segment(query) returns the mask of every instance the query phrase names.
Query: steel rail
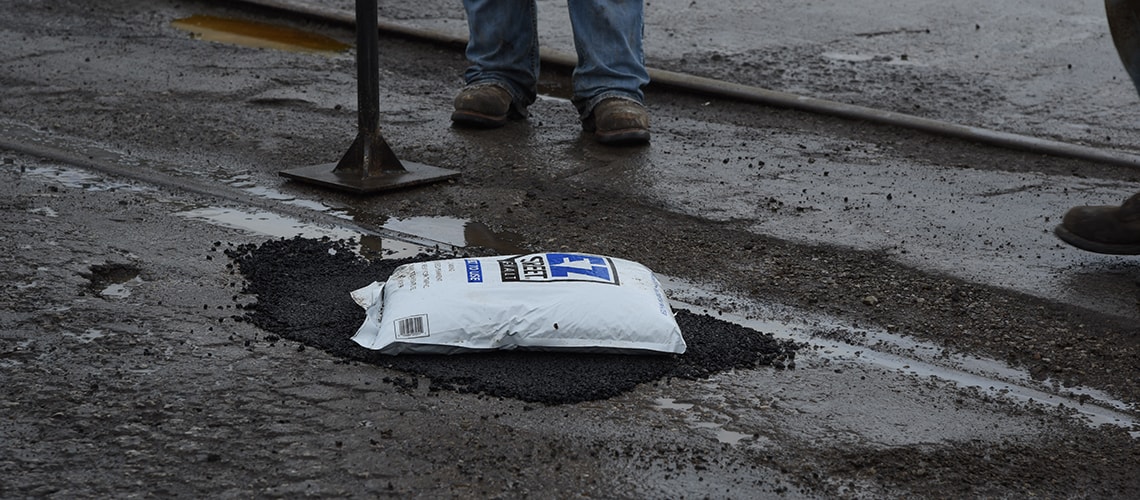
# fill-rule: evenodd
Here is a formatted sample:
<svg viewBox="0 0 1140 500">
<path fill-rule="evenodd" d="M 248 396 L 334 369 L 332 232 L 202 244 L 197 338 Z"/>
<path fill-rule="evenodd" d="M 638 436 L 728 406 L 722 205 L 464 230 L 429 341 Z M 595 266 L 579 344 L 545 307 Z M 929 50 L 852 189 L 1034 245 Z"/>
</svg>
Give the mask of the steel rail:
<svg viewBox="0 0 1140 500">
<path fill-rule="evenodd" d="M 895 112 L 799 95 L 649 67 L 650 85 L 725 99 L 808 112 L 877 124 L 897 127 L 1020 151 L 1135 168 L 1140 167 L 1140 156 L 1123 151 L 1104 149 L 973 126 L 964 125 Z M 223 2 L 226 6 L 241 4 L 335 25 L 356 26 L 353 13 L 333 8 L 287 0 L 239 0 Z M 416 28 L 380 20 L 378 26 L 381 33 L 442 45 L 465 46 L 468 38 L 434 30 Z M 576 64 L 576 55 L 542 48 L 540 54 L 543 64 L 571 70 Z"/>
</svg>

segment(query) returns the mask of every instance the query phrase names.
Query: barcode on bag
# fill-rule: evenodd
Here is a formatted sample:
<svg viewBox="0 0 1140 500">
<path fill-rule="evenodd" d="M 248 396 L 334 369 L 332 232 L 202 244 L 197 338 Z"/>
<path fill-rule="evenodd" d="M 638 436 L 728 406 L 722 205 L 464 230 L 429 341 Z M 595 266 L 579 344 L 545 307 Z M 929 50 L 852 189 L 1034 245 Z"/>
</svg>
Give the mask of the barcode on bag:
<svg viewBox="0 0 1140 500">
<path fill-rule="evenodd" d="M 395 328 L 396 338 L 400 339 L 429 337 L 427 326 L 427 315 L 418 315 L 395 320 Z"/>
</svg>

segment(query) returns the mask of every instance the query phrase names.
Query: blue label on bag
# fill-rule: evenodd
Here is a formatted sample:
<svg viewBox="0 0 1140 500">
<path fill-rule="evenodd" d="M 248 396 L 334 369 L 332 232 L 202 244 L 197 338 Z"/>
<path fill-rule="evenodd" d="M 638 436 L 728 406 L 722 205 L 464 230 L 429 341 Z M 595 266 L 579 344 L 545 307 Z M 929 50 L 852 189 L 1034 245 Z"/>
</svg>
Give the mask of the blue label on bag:
<svg viewBox="0 0 1140 500">
<path fill-rule="evenodd" d="M 481 264 L 478 260 L 470 259 L 465 259 L 467 274 L 467 282 L 472 283 L 483 283 L 483 278 Z"/>
<path fill-rule="evenodd" d="M 504 259 L 499 261 L 502 282 L 545 282 L 568 281 L 606 283 L 611 284 L 619 284 L 617 274 L 612 261 L 605 257 L 581 254 L 561 253 L 550 253 L 546 254 L 535 254 Z"/>
</svg>

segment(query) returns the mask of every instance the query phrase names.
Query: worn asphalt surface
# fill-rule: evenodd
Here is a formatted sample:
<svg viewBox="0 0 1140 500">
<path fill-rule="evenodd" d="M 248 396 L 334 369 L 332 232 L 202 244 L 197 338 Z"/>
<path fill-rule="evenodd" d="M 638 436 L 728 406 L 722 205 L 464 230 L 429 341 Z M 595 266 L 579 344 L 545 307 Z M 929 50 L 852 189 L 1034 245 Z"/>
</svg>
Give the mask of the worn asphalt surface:
<svg viewBox="0 0 1140 500">
<path fill-rule="evenodd" d="M 307 53 L 197 40 L 170 23 L 197 14 L 270 22 L 353 42 L 350 28 L 207 2 L 77 2 L 8 0 L 0 21 L 0 417 L 0 497 L 533 497 L 556 498 L 959 497 L 1134 498 L 1140 495 L 1140 316 L 1137 260 L 1084 253 L 1061 245 L 1048 233 L 1069 205 L 1116 203 L 1140 188 L 1135 169 L 984 146 L 889 127 L 652 88 L 653 144 L 633 149 L 602 148 L 580 131 L 566 98 L 567 76 L 549 67 L 531 119 L 491 132 L 450 128 L 447 115 L 465 63 L 456 47 L 387 36 L 381 39 L 381 119 L 387 139 L 402 158 L 461 171 L 454 181 L 375 196 L 350 196 L 282 180 L 278 170 L 337 161 L 357 131 L 354 52 Z M 649 3 L 646 38 L 650 65 L 823 98 L 1125 152 L 1140 151 L 1140 102 L 1118 64 L 1097 2 L 851 2 L 839 5 L 661 0 Z M 527 355 L 383 359 L 346 344 L 360 313 L 344 294 L 422 251 L 481 255 L 521 251 L 585 251 L 642 262 L 662 276 L 694 351 L 688 358 Z M 463 33 L 463 13 L 454 1 L 380 3 L 380 17 L 409 26 Z M 549 48 L 568 50 L 561 2 L 539 2 Z M 303 2 L 350 12 L 351 1 Z"/>
</svg>

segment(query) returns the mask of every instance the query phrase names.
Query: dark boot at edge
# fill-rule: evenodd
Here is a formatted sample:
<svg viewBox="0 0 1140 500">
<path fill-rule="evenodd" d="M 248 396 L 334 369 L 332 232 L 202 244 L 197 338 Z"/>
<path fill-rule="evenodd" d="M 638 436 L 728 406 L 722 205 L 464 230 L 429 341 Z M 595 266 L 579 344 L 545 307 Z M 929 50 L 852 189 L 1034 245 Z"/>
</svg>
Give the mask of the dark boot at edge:
<svg viewBox="0 0 1140 500">
<path fill-rule="evenodd" d="M 1120 206 L 1084 206 L 1071 208 L 1065 215 L 1061 223 L 1053 230 L 1056 236 L 1072 246 L 1095 253 L 1118 255 L 1140 255 L 1140 193 L 1136 193 Z"/>
</svg>

